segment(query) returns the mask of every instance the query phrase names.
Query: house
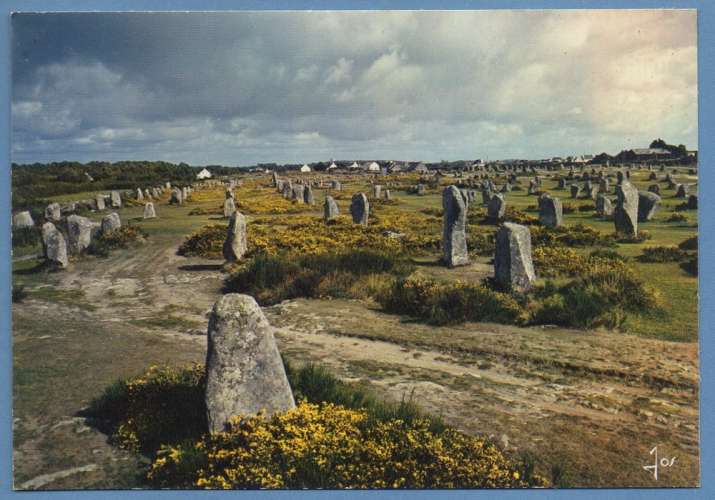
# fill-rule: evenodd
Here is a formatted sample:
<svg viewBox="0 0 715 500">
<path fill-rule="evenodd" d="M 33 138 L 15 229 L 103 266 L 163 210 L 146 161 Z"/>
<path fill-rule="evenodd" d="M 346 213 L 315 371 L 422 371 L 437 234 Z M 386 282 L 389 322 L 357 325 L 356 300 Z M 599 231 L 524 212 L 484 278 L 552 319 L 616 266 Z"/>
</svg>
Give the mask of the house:
<svg viewBox="0 0 715 500">
<path fill-rule="evenodd" d="M 302 173 L 306 173 L 311 172 L 311 168 L 306 164 L 305 164 L 300 167 L 300 172 Z"/>
<path fill-rule="evenodd" d="M 211 172 L 208 169 L 204 168 L 198 173 L 196 177 L 198 180 L 202 180 L 211 178 L 212 176 Z"/>
<path fill-rule="evenodd" d="M 377 162 L 371 161 L 373 162 L 368 162 L 363 165 L 363 169 L 369 172 L 380 172 L 380 166 Z"/>
</svg>

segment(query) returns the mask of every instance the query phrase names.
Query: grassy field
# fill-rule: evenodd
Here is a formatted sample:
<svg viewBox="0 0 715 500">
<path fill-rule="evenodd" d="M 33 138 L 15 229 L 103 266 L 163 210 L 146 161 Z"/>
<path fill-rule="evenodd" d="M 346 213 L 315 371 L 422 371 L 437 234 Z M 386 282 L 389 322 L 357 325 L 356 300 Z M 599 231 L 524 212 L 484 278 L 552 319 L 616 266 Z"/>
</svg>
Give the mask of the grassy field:
<svg viewBox="0 0 715 500">
<path fill-rule="evenodd" d="M 683 466 L 663 479 L 663 484 L 682 486 L 698 483 L 697 414 L 697 301 L 698 279 L 686 273 L 677 262 L 646 263 L 636 260 L 647 246 L 674 246 L 697 233 L 697 211 L 685 211 L 686 222 L 666 222 L 681 202 L 661 183 L 663 202 L 655 220 L 638 226 L 652 237 L 641 243 L 618 243 L 614 248 L 644 281 L 661 293 L 663 308 L 661 315 L 630 315 L 619 332 L 472 323 L 438 328 L 382 312 L 373 300 L 299 299 L 266 309 L 286 359 L 299 363 L 320 362 L 345 380 L 359 381 L 387 399 L 398 400 L 412 390 L 421 406 L 468 433 L 508 436 L 510 453 L 540 453 L 536 466 L 550 478 L 553 467 L 569 467 L 568 486 L 649 486 L 636 463 L 646 458 L 651 439 L 673 448 L 683 459 Z M 143 206 L 130 203 L 118 211 L 124 224 L 139 226 L 147 235 L 145 243 L 112 251 L 108 257 L 85 256 L 75 261 L 67 272 L 47 273 L 39 268 L 39 246 L 14 249 L 13 286 L 23 286 L 28 296 L 13 307 L 14 414 L 16 487 L 40 475 L 92 464 L 97 468 L 48 482 L 41 488 L 136 487 L 143 459 L 113 447 L 101 432 L 72 419 L 114 379 L 136 375 L 153 363 L 179 364 L 204 359 L 207 314 L 220 295 L 224 273 L 221 260 L 175 255 L 184 238 L 209 224 L 226 225 L 226 219 L 217 214 L 224 200 L 223 188 L 197 191 L 185 206 L 169 206 L 165 198 L 155 203 L 158 219 L 142 220 Z M 372 215 L 383 224 L 392 224 L 426 238 L 441 238 L 441 217 L 425 214 L 441 210 L 441 187 L 417 196 L 392 187 L 393 204 L 373 204 Z M 268 228 L 291 228 L 291 220 L 320 219 L 327 189 L 313 188 L 316 204 L 291 213 L 276 213 L 272 208 L 285 204 L 266 176 L 250 176 L 234 192 L 247 209 L 249 223 L 268 219 Z M 492 274 L 491 256 L 471 255 L 471 265 L 449 270 L 438 264 L 440 253 L 432 248 L 412 257 L 417 275 L 448 282 L 457 280 L 476 284 Z M 344 179 L 344 192 L 333 192 L 342 214 L 348 214 L 351 194 L 362 191 L 372 198 L 372 187 L 364 178 Z M 607 235 L 614 232 L 613 222 L 601 220 L 589 212 L 565 214 L 566 226 L 583 223 Z M 537 198 L 522 190 L 507 194 L 507 204 L 533 216 Z M 412 185 L 418 181 L 414 175 L 377 179 L 382 184 Z M 567 190 L 555 190 L 556 181 L 546 178 L 543 189 L 571 204 Z M 642 190 L 652 183 L 644 171 L 634 173 L 631 180 Z M 90 192 L 53 198 L 64 201 L 89 197 Z M 473 225 L 471 231 L 494 232 L 497 226 Z M 696 182 L 694 178 L 676 174 L 678 181 Z M 88 215 L 99 222 L 103 213 Z M 578 248 L 586 256 L 593 248 Z M 577 206 L 590 200 L 572 200 Z"/>
</svg>

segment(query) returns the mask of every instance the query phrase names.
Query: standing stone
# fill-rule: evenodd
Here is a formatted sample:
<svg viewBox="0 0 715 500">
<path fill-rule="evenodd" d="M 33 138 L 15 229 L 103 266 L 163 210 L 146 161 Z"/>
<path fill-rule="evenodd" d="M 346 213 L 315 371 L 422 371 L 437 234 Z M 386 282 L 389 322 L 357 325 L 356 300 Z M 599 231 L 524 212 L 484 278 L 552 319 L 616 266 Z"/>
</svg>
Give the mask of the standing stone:
<svg viewBox="0 0 715 500">
<path fill-rule="evenodd" d="M 59 204 L 55 202 L 56 203 L 50 203 L 46 208 L 44 214 L 45 219 L 49 221 L 61 221 L 61 208 Z"/>
<path fill-rule="evenodd" d="M 690 187 L 686 184 L 677 184 L 676 187 L 677 191 L 675 197 L 678 198 L 686 198 L 688 195 L 688 187 Z"/>
<path fill-rule="evenodd" d="M 659 195 L 660 193 L 659 185 L 657 184 L 653 184 L 648 187 L 648 191 Z"/>
<path fill-rule="evenodd" d="M 424 184 L 421 184 L 421 183 L 417 185 L 417 189 L 416 191 L 417 195 L 421 196 L 425 195 L 425 188 Z"/>
<path fill-rule="evenodd" d="M 639 197 L 638 190 L 628 181 L 624 179 L 616 188 L 617 198 L 617 204 L 614 211 L 614 221 L 617 232 L 630 236 L 636 236 L 638 231 L 637 225 L 638 221 L 638 207 Z"/>
<path fill-rule="evenodd" d="M 230 417 L 238 415 L 253 415 L 264 409 L 270 415 L 292 409 L 295 405 L 292 393 L 271 327 L 254 298 L 240 294 L 226 294 L 214 305 L 208 327 L 208 344 L 206 362 L 206 387 L 205 398 L 209 428 L 212 433 L 222 432 Z"/>
<path fill-rule="evenodd" d="M 546 193 L 539 198 L 539 221 L 542 226 L 551 227 L 553 228 L 561 226 L 563 222 L 563 209 L 561 201 L 557 198 L 553 198 Z"/>
<path fill-rule="evenodd" d="M 234 199 L 230 197 L 229 197 L 225 199 L 223 209 L 223 213 L 224 217 L 231 217 L 236 210 Z"/>
<path fill-rule="evenodd" d="M 687 205 L 688 209 L 694 210 L 698 209 L 698 196 L 693 194 L 688 197 Z"/>
<path fill-rule="evenodd" d="M 596 212 L 598 216 L 605 217 L 610 217 L 613 213 L 613 208 L 611 200 L 607 196 L 603 194 L 598 194 L 596 201 Z"/>
<path fill-rule="evenodd" d="M 387 201 L 391 200 L 391 191 L 388 189 L 386 189 L 384 193 L 384 197 Z"/>
<path fill-rule="evenodd" d="M 652 220 L 660 205 L 661 201 L 660 196 L 651 192 L 644 192 L 639 192 L 638 211 L 638 222 L 644 222 Z"/>
<path fill-rule="evenodd" d="M 369 210 L 369 203 L 367 197 L 364 193 L 356 193 L 352 198 L 350 208 L 351 216 L 352 214 L 353 223 L 368 226 Z"/>
<path fill-rule="evenodd" d="M 566 179 L 564 178 L 559 178 L 557 188 L 560 189 L 565 189 L 566 187 Z"/>
<path fill-rule="evenodd" d="M 117 191 L 112 191 L 110 201 L 111 199 L 111 204 L 112 208 L 121 208 L 122 204 L 121 196 L 119 192 Z"/>
<path fill-rule="evenodd" d="M 571 194 L 571 198 L 574 199 L 578 198 L 580 194 L 581 190 L 580 186 L 576 184 L 572 184 L 570 188 Z"/>
<path fill-rule="evenodd" d="M 230 218 L 227 230 L 227 235 L 223 247 L 223 255 L 226 261 L 231 262 L 235 262 L 241 260 L 247 251 L 247 242 L 246 219 L 244 215 L 237 211 L 235 211 Z"/>
<path fill-rule="evenodd" d="M 299 203 L 303 203 L 304 201 L 304 192 L 305 186 L 301 184 L 296 184 L 292 186 L 291 199 L 291 200 L 296 201 Z"/>
<path fill-rule="evenodd" d="M 274 187 L 277 187 L 278 185 L 278 176 L 276 172 L 274 171 L 272 174 L 272 182 Z"/>
<path fill-rule="evenodd" d="M 229 188 L 227 188 L 225 192 L 225 199 L 234 199 L 235 201 L 235 196 L 233 191 Z"/>
<path fill-rule="evenodd" d="M 76 215 L 71 215 L 67 217 L 68 249 L 70 255 L 80 255 L 90 244 L 92 239 L 92 235 L 95 230 L 95 225 L 90 219 Z"/>
<path fill-rule="evenodd" d="M 66 240 L 60 231 L 56 228 L 54 224 L 50 222 L 45 222 L 42 227 L 42 234 L 43 254 L 46 260 L 61 268 L 66 268 L 68 265 L 68 256 Z"/>
<path fill-rule="evenodd" d="M 306 204 L 310 205 L 314 205 L 315 203 L 312 187 L 308 185 L 304 187 L 303 194 L 303 202 Z"/>
<path fill-rule="evenodd" d="M 373 195 L 376 200 L 380 199 L 382 192 L 382 186 L 380 185 L 374 185 L 373 189 L 374 191 Z"/>
<path fill-rule="evenodd" d="M 655 172 L 651 172 L 649 175 L 648 180 L 651 181 L 657 180 L 657 174 Z"/>
<path fill-rule="evenodd" d="M 23 211 L 14 215 L 12 221 L 12 226 L 15 228 L 19 228 L 34 227 L 35 225 L 34 221 L 29 211 Z"/>
<path fill-rule="evenodd" d="M 324 208 L 324 217 L 325 223 L 332 219 L 339 215 L 339 209 L 337 204 L 333 197 L 329 195 L 325 197 Z"/>
<path fill-rule="evenodd" d="M 494 262 L 495 270 L 495 281 L 501 288 L 519 291 L 528 290 L 536 279 L 532 260 L 531 247 L 531 239 L 528 227 L 512 223 L 504 223 L 496 233 L 496 249 Z"/>
<path fill-rule="evenodd" d="M 104 217 L 101 222 L 101 230 L 102 234 L 108 234 L 120 228 L 121 226 L 121 221 L 119 216 L 116 212 L 112 212 Z"/>
<path fill-rule="evenodd" d="M 599 192 L 602 193 L 608 193 L 610 187 L 608 178 L 604 177 L 602 177 L 599 182 Z"/>
<path fill-rule="evenodd" d="M 141 188 L 137 188 L 136 193 L 136 200 L 138 201 L 142 201 L 144 200 L 144 196 L 142 191 Z"/>
<path fill-rule="evenodd" d="M 183 187 L 181 191 L 182 195 L 182 200 L 184 201 L 188 201 L 189 194 L 190 194 L 188 189 L 187 187 Z"/>
<path fill-rule="evenodd" d="M 105 210 L 106 208 L 104 195 L 100 194 L 97 194 L 95 200 L 96 210 L 99 211 Z"/>
<path fill-rule="evenodd" d="M 488 206 L 490 202 L 493 195 L 493 193 L 487 188 L 483 188 L 481 193 L 482 195 L 482 205 L 484 206 Z"/>
<path fill-rule="evenodd" d="M 292 191 L 293 193 L 291 182 L 289 181 L 284 181 L 282 191 L 282 195 L 284 199 L 290 199 L 292 196 Z"/>
<path fill-rule="evenodd" d="M 338 191 L 342 190 L 342 186 L 340 182 L 336 180 L 332 180 L 334 181 L 331 181 L 331 188 Z"/>
<path fill-rule="evenodd" d="M 172 187 L 171 182 L 166 182 L 165 185 L 165 190 L 170 190 Z"/>
<path fill-rule="evenodd" d="M 530 180 L 527 194 L 530 195 L 536 195 L 538 187 L 537 184 L 535 180 Z"/>
<path fill-rule="evenodd" d="M 465 265 L 469 263 L 466 234 L 467 208 L 463 197 L 457 187 L 452 185 L 445 188 L 443 192 L 442 200 L 443 206 L 443 240 L 442 244 L 444 253 L 444 259 L 447 266 L 452 267 Z"/>
<path fill-rule="evenodd" d="M 171 197 L 169 201 L 170 204 L 176 204 L 180 205 L 183 203 L 183 199 L 182 192 L 178 188 L 174 188 L 171 192 Z"/>
<path fill-rule="evenodd" d="M 498 193 L 492 196 L 488 205 L 487 210 L 487 217 L 490 222 L 495 223 L 504 217 L 506 208 L 506 203 L 503 195 Z"/>
<path fill-rule="evenodd" d="M 156 214 L 154 205 L 151 201 L 145 204 L 145 206 L 143 215 L 143 219 L 145 219 L 156 218 Z"/>
</svg>

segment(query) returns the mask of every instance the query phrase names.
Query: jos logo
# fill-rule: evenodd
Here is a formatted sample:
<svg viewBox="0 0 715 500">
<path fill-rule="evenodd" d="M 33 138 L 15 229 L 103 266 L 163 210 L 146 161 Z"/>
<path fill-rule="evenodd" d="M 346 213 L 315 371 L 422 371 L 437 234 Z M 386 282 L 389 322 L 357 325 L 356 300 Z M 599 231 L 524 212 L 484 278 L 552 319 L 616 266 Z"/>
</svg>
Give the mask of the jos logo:
<svg viewBox="0 0 715 500">
<path fill-rule="evenodd" d="M 651 473 L 656 481 L 658 480 L 659 467 L 665 468 L 666 467 L 672 467 L 676 461 L 676 457 L 674 455 L 672 458 L 662 457 L 659 461 L 658 456 L 658 447 L 656 446 L 650 450 L 650 456 L 654 456 L 654 460 L 653 465 L 649 465 L 643 466 L 643 469 Z"/>
</svg>

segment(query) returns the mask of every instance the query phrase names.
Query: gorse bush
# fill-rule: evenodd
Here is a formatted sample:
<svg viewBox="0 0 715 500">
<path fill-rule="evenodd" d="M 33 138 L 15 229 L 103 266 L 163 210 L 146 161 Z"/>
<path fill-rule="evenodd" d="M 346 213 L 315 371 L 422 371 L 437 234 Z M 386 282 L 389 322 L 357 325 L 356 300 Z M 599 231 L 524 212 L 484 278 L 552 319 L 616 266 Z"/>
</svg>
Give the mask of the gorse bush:
<svg viewBox="0 0 715 500">
<path fill-rule="evenodd" d="M 678 247 L 683 250 L 698 250 L 698 235 L 688 238 L 680 243 Z"/>
<path fill-rule="evenodd" d="M 204 397 L 206 372 L 201 364 L 182 367 L 154 366 L 144 375 L 115 383 L 90 405 L 85 414 L 112 435 L 112 439 L 125 448 L 144 453 L 153 461 L 146 478 L 152 486 L 171 488 L 310 488 L 511 487 L 544 486 L 542 477 L 527 473 L 522 464 L 512 462 L 493 445 L 482 439 L 464 435 L 423 414 L 410 402 L 392 404 L 379 401 L 363 389 L 340 381 L 320 367 L 308 365 L 296 370 L 287 364 L 286 372 L 299 405 L 296 409 L 269 417 L 261 416 L 234 416 L 226 432 L 208 435 Z"/>
<path fill-rule="evenodd" d="M 226 238 L 227 231 L 226 227 L 218 225 L 209 225 L 202 228 L 191 235 L 180 245 L 176 254 L 187 257 L 196 256 L 208 258 L 222 258 L 222 253 L 223 245 Z"/>
<path fill-rule="evenodd" d="M 678 213 L 672 213 L 666 220 L 666 222 L 686 222 L 688 221 L 688 217 L 686 215 Z"/>
<path fill-rule="evenodd" d="M 643 230 L 639 230 L 637 234 L 635 235 L 619 233 L 614 233 L 613 238 L 619 243 L 641 243 L 648 240 L 652 238 L 651 234 L 647 231 Z"/>
<path fill-rule="evenodd" d="M 377 295 L 376 299 L 387 312 L 418 318 L 430 324 L 442 325 L 460 323 L 467 321 L 483 321 L 503 323 L 518 323 L 524 312 L 517 301 L 508 294 L 492 290 L 486 286 L 461 283 L 442 284 L 433 281 L 406 279 L 396 279 L 392 286 Z"/>
<path fill-rule="evenodd" d="M 605 235 L 594 229 L 580 223 L 573 226 L 561 226 L 556 228 L 552 228 L 540 226 L 531 226 L 530 228 L 532 243 L 534 247 L 546 246 L 547 247 L 561 246 L 576 247 L 611 247 L 615 246 L 615 238 L 611 235 Z"/>
<path fill-rule="evenodd" d="M 339 297 L 366 296 L 373 292 L 371 284 L 381 287 L 380 282 L 375 276 L 405 276 L 412 272 L 415 267 L 404 258 L 392 253 L 364 250 L 343 252 L 331 252 L 298 256 L 290 254 L 270 255 L 257 255 L 247 265 L 226 278 L 224 290 L 228 292 L 247 293 L 254 296 L 260 304 L 272 304 L 288 299 L 302 297 Z M 370 275 L 374 277 L 372 281 L 364 279 Z M 364 286 L 356 288 L 358 282 Z"/>
<path fill-rule="evenodd" d="M 160 487 L 235 489 L 282 488 L 300 489 L 309 488 L 487 488 L 544 485 L 544 481 L 536 475 L 529 484 L 521 479 L 523 473 L 493 445 L 481 439 L 464 435 L 450 428 L 435 436 L 425 420 L 416 420 L 408 424 L 398 419 L 372 423 L 365 411 L 348 409 L 331 404 L 300 403 L 294 410 L 275 414 L 267 419 L 261 416 L 231 418 L 227 431 L 207 436 L 193 445 L 171 447 L 161 450 L 148 475 L 152 485 Z"/>
<path fill-rule="evenodd" d="M 674 246 L 659 246 L 657 247 L 647 247 L 643 249 L 643 254 L 637 258 L 642 262 L 652 263 L 675 262 L 680 262 L 687 258 L 690 255 L 686 251 Z"/>
<path fill-rule="evenodd" d="M 135 243 L 142 241 L 147 238 L 147 234 L 140 228 L 133 226 L 123 226 L 110 232 L 101 234 L 92 240 L 88 249 L 88 253 L 101 257 L 107 257 L 112 249 L 126 248 Z"/>
</svg>

